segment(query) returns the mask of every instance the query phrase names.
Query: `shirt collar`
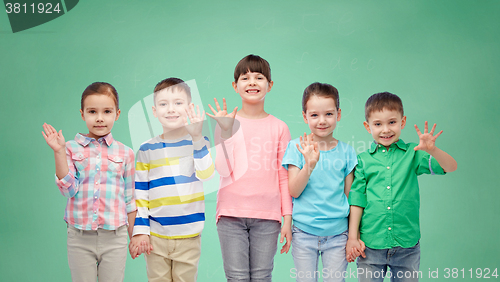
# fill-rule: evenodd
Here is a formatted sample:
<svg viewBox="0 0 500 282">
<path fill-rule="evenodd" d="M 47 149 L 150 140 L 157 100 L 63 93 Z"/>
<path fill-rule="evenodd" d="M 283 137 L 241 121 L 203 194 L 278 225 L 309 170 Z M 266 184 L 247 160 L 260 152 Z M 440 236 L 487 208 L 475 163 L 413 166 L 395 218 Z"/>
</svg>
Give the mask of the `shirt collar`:
<svg viewBox="0 0 500 282">
<path fill-rule="evenodd" d="M 81 145 L 85 147 L 86 146 L 95 139 L 93 138 L 88 137 L 80 133 L 78 133 L 75 137 L 75 141 Z M 105 136 L 98 139 L 98 141 L 103 139 L 109 147 L 111 145 L 114 140 L 111 133 L 110 133 Z"/>
<path fill-rule="evenodd" d="M 401 139 L 398 140 L 398 141 L 390 145 L 390 148 L 398 146 L 397 147 L 400 149 L 405 151 L 407 150 L 407 146 L 405 142 Z M 378 144 L 375 142 L 374 141 L 371 145 L 370 150 L 369 148 L 369 153 L 372 154 L 379 148 L 379 144 Z"/>
</svg>

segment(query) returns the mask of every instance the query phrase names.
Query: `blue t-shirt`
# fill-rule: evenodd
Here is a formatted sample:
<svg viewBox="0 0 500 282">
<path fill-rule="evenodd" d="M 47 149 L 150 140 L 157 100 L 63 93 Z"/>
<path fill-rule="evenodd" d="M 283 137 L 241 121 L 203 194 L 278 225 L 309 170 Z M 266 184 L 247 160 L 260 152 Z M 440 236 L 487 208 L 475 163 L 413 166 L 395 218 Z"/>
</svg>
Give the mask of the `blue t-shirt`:
<svg viewBox="0 0 500 282">
<path fill-rule="evenodd" d="M 293 198 L 293 222 L 296 227 L 308 233 L 318 236 L 332 236 L 340 234 L 347 230 L 348 226 L 349 203 L 344 191 L 344 181 L 346 176 L 353 170 L 357 163 L 357 157 L 354 148 L 339 140 L 337 146 L 329 151 L 320 151 L 320 158 L 313 171 L 306 186 L 301 194 L 298 198 Z M 289 142 L 288 146 L 282 161 L 282 165 L 287 169 L 289 164 L 294 165 L 301 169 L 305 163 L 305 159 L 296 146 L 300 141 L 298 138 Z"/>
</svg>

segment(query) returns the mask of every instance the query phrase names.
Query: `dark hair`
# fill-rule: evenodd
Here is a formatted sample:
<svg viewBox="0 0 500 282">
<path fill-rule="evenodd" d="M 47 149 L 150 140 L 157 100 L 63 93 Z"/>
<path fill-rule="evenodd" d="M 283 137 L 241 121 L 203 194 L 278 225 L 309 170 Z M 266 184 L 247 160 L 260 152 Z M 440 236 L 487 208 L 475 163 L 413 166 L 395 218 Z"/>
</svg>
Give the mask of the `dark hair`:
<svg viewBox="0 0 500 282">
<path fill-rule="evenodd" d="M 168 78 L 161 81 L 155 86 L 154 91 L 154 100 L 156 103 L 156 97 L 158 92 L 166 88 L 171 87 L 174 89 L 178 90 L 183 91 L 187 94 L 189 102 L 191 101 L 191 93 L 190 88 L 182 79 L 171 77 L 172 78 Z"/>
<path fill-rule="evenodd" d="M 119 109 L 119 99 L 118 94 L 116 90 L 111 84 L 104 82 L 94 82 L 87 87 L 82 94 L 81 99 L 81 109 L 83 112 L 84 108 L 84 101 L 88 96 L 97 94 L 106 95 L 110 97 L 114 100 L 117 110 Z"/>
<path fill-rule="evenodd" d="M 309 86 L 305 88 L 302 99 L 302 108 L 305 113 L 307 110 L 307 103 L 309 99 L 313 96 L 325 97 L 334 99 L 336 106 L 337 109 L 339 109 L 339 94 L 337 89 L 333 86 L 329 84 L 325 83 L 322 83 L 316 82 L 309 85 Z"/>
<path fill-rule="evenodd" d="M 248 72 L 256 72 L 260 73 L 265 76 L 269 83 L 271 80 L 271 71 L 269 63 L 264 59 L 256 55 L 250 54 L 239 61 L 234 71 L 234 81 L 237 82 L 240 76 L 245 74 Z"/>
<path fill-rule="evenodd" d="M 365 105 L 365 118 L 367 122 L 371 113 L 375 111 L 382 111 L 385 109 L 392 111 L 394 110 L 400 112 L 403 117 L 404 113 L 402 101 L 397 95 L 387 92 L 383 92 L 377 93 L 369 97 Z"/>
</svg>

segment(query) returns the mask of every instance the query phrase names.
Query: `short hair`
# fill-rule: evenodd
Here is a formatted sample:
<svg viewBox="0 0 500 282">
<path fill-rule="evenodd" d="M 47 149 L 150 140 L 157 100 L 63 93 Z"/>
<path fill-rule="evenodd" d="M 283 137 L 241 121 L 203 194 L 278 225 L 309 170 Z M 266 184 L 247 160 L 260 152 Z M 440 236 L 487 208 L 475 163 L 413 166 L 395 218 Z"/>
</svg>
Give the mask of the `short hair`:
<svg viewBox="0 0 500 282">
<path fill-rule="evenodd" d="M 117 110 L 119 109 L 119 99 L 118 94 L 116 90 L 111 84 L 104 82 L 95 82 L 87 86 L 87 87 L 82 94 L 81 99 L 81 109 L 83 112 L 84 108 L 84 101 L 88 96 L 93 95 L 99 94 L 102 95 L 106 95 L 110 97 L 114 100 Z"/>
<path fill-rule="evenodd" d="M 333 86 L 327 83 L 323 83 L 315 82 L 306 87 L 303 94 L 302 101 L 302 108 L 305 114 L 307 110 L 307 103 L 309 99 L 313 96 L 317 96 L 321 97 L 332 98 L 335 102 L 337 110 L 339 109 L 339 94 L 337 89 Z"/>
<path fill-rule="evenodd" d="M 264 59 L 256 55 L 250 54 L 239 61 L 234 71 L 234 81 L 237 82 L 240 76 L 245 74 L 248 72 L 256 72 L 260 73 L 265 76 L 269 83 L 271 80 L 271 71 L 269 63 Z"/>
<path fill-rule="evenodd" d="M 191 93 L 190 88 L 183 80 L 178 78 L 171 77 L 165 79 L 161 81 L 155 86 L 154 91 L 154 103 L 156 103 L 156 101 L 157 93 L 162 90 L 169 87 L 173 87 L 171 88 L 179 91 L 183 91 L 187 94 L 188 100 L 188 102 L 191 102 Z"/>
<path fill-rule="evenodd" d="M 383 92 L 377 93 L 369 97 L 365 105 L 365 116 L 366 122 L 373 111 L 382 111 L 386 109 L 390 111 L 396 111 L 400 112 L 403 117 L 404 115 L 404 111 L 402 101 L 398 96 L 389 92 Z"/>
</svg>

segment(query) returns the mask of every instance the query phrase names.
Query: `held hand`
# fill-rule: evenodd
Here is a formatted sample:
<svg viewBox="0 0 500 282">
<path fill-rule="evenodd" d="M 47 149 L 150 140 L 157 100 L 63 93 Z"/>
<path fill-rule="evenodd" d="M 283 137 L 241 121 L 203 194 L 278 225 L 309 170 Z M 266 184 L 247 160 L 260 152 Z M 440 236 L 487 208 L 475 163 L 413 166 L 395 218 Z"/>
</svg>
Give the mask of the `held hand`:
<svg viewBox="0 0 500 282">
<path fill-rule="evenodd" d="M 137 258 L 140 254 L 145 253 L 150 254 L 151 250 L 153 250 L 153 248 L 151 244 L 150 243 L 150 239 L 148 235 L 144 234 L 139 234 L 141 235 L 137 235 L 133 236 L 130 242 L 129 247 L 129 251 L 132 258 L 133 259 Z"/>
<path fill-rule="evenodd" d="M 364 257 L 366 257 L 364 253 L 364 242 L 362 246 L 361 244 L 362 240 L 356 239 L 348 239 L 346 246 L 346 259 L 350 264 L 350 262 L 354 262 L 356 258 L 360 255 Z"/>
<path fill-rule="evenodd" d="M 414 147 L 414 151 L 421 150 L 428 152 L 428 153 L 432 151 L 436 148 L 435 143 L 436 139 L 441 135 L 443 131 L 442 130 L 434 136 L 433 136 L 436 126 L 436 124 L 434 124 L 430 132 L 428 132 L 428 123 L 429 122 L 425 121 L 424 133 L 422 134 L 416 124 L 415 128 L 420 140 L 418 146 Z"/>
<path fill-rule="evenodd" d="M 186 128 L 188 132 L 192 137 L 193 141 L 197 141 L 202 138 L 203 118 L 205 114 L 205 111 L 201 115 L 200 112 L 199 106 L 196 106 L 197 110 L 197 112 L 195 111 L 193 102 L 189 105 L 189 109 L 186 109 L 187 117 L 184 117 L 184 121 Z M 188 118 L 189 118 L 190 123 L 188 123 Z"/>
<path fill-rule="evenodd" d="M 320 155 L 320 153 L 317 142 L 313 142 L 313 134 L 306 135 L 306 133 L 304 133 L 304 137 L 300 136 L 300 146 L 296 143 L 297 148 L 299 151 L 304 157 L 306 164 L 311 172 L 314 168 L 319 159 Z"/>
<path fill-rule="evenodd" d="M 42 134 L 44 138 L 47 143 L 54 151 L 55 152 L 65 149 L 65 140 L 62 134 L 62 130 L 61 129 L 58 133 L 51 125 L 44 123 L 43 126 L 44 131 L 42 131 Z"/>
<path fill-rule="evenodd" d="M 209 104 L 209 107 L 213 113 L 213 115 L 208 113 L 207 114 L 207 115 L 216 120 L 219 125 L 223 131 L 226 131 L 232 129 L 234 122 L 234 121 L 238 107 L 235 107 L 233 111 L 230 113 L 227 112 L 227 107 L 225 98 L 223 98 L 223 106 L 222 111 L 219 104 L 216 98 L 214 98 L 215 103 L 217 111 Z"/>
</svg>

